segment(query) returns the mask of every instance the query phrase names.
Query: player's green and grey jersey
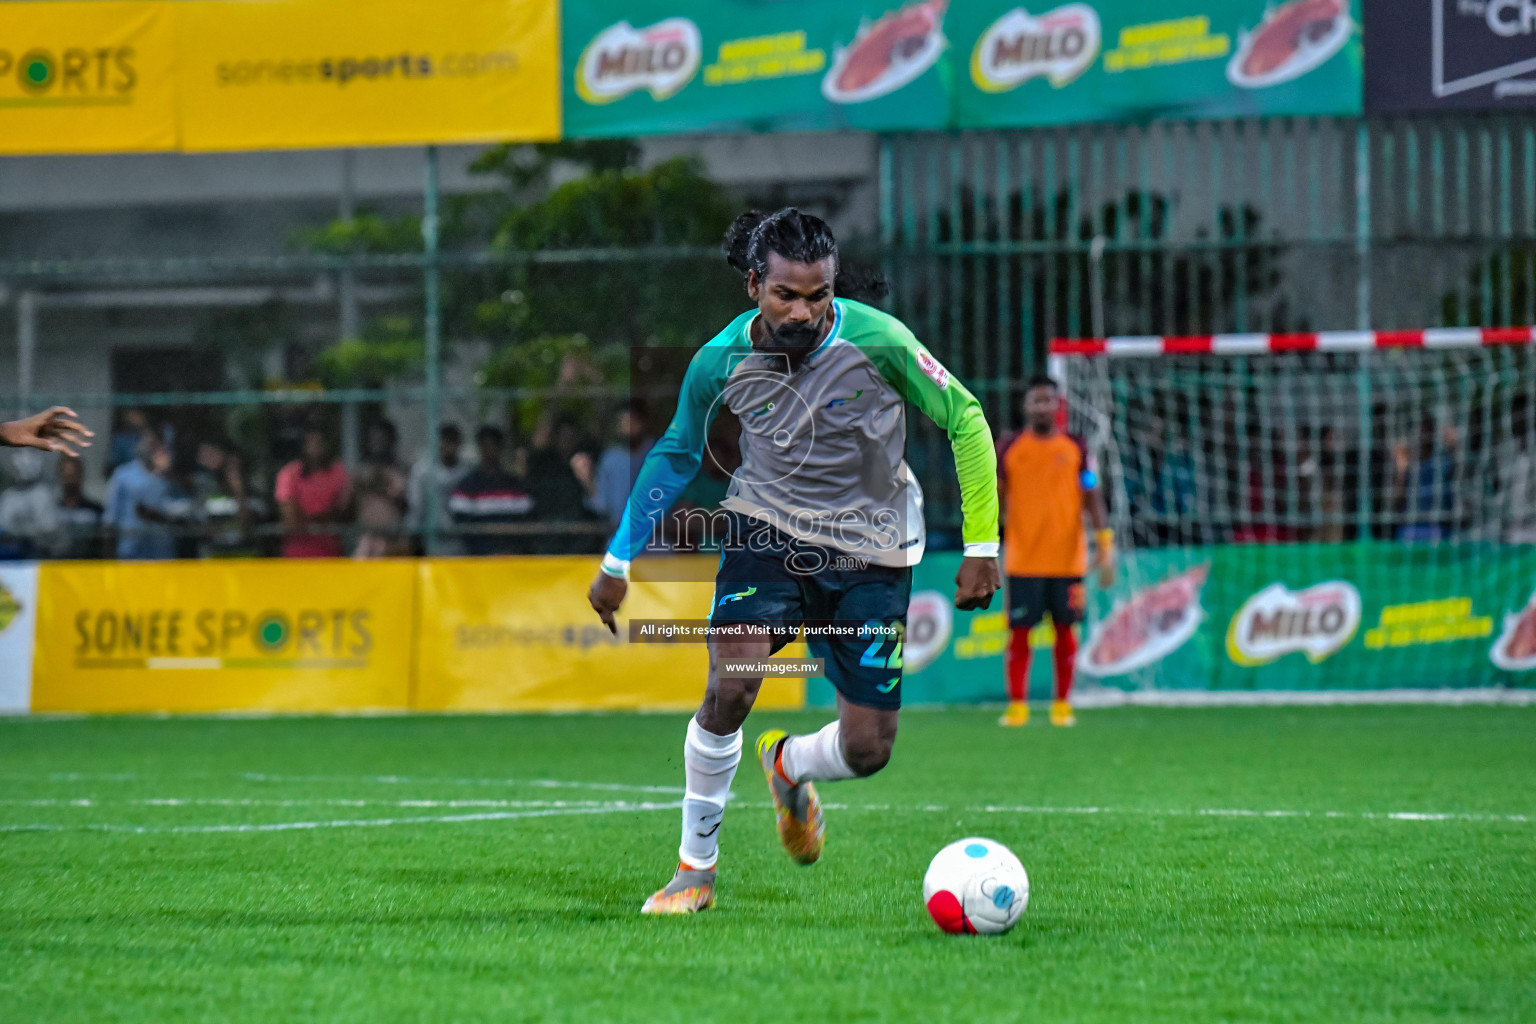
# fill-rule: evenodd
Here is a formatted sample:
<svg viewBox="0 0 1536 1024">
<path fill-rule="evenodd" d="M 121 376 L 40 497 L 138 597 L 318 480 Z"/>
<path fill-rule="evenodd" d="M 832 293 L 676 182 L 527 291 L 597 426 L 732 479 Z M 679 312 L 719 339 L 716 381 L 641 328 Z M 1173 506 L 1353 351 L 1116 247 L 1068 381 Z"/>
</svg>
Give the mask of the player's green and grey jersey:
<svg viewBox="0 0 1536 1024">
<path fill-rule="evenodd" d="M 678 409 L 667 431 L 647 456 L 603 564 L 612 571 L 622 571 L 699 468 L 710 425 L 719 408 L 728 409 L 741 420 L 741 462 L 722 506 L 770 523 L 800 539 L 891 566 L 914 565 L 926 546 L 921 489 L 905 461 L 905 403 L 912 403 L 946 431 L 952 445 L 962 497 L 963 535 L 968 555 L 996 555 L 998 534 L 995 449 L 979 402 L 891 315 L 850 299 L 834 299 L 834 325 L 825 340 L 792 372 L 783 356 L 755 351 L 749 333 L 756 310 L 743 314 L 694 355 L 684 379 Z"/>
</svg>

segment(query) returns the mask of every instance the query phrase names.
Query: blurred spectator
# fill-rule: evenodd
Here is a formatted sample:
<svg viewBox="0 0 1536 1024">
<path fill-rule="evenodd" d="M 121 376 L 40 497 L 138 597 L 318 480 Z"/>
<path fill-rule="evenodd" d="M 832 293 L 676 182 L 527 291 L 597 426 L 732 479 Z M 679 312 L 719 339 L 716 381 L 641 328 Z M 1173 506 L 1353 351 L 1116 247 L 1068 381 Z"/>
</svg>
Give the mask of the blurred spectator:
<svg viewBox="0 0 1536 1024">
<path fill-rule="evenodd" d="M 1341 436 L 1337 427 L 1330 425 L 1322 429 L 1316 447 L 1305 452 L 1299 470 L 1304 482 L 1302 511 L 1305 515 L 1310 508 L 1315 510 L 1316 527 L 1313 533 L 1313 540 L 1334 543 L 1346 540 L 1346 506 L 1343 469 L 1345 458 Z"/>
<path fill-rule="evenodd" d="M 1421 426 L 1416 446 L 1402 440 L 1392 447 L 1393 466 L 1392 507 L 1401 517 L 1396 539 L 1410 542 L 1437 541 L 1447 538 L 1453 531 L 1457 504 L 1458 466 L 1455 454 L 1457 435 L 1454 427 L 1447 425 L 1437 434 L 1433 421 L 1427 418 Z"/>
<path fill-rule="evenodd" d="M 621 518 L 641 464 L 655 442 L 646 424 L 645 404 L 636 398 L 618 418 L 616 440 L 603 450 L 594 467 L 590 456 L 583 452 L 575 453 L 571 462 L 572 471 L 586 492 L 586 508 L 603 517 L 611 528 L 616 528 Z"/>
<path fill-rule="evenodd" d="M 195 509 L 195 518 L 203 527 L 198 552 L 201 557 L 235 557 L 256 555 L 253 533 L 254 521 L 260 510 L 259 503 L 248 494 L 240 456 L 228 442 L 209 439 L 199 443 L 189 485 L 190 493 Z"/>
<path fill-rule="evenodd" d="M 58 528 L 57 497 L 52 486 L 46 479 L 47 456 L 41 451 L 30 449 L 19 449 L 9 453 L 9 465 L 12 482 L 0 495 L 0 558 L 38 558 Z M 70 463 L 78 460 L 64 459 Z"/>
<path fill-rule="evenodd" d="M 356 558 L 378 558 L 408 553 L 401 531 L 407 504 L 408 471 L 397 462 L 398 431 L 392 422 L 384 418 L 371 424 L 367 432 L 364 461 L 354 482 L 357 522 L 363 531 L 354 553 Z"/>
<path fill-rule="evenodd" d="M 455 525 L 466 529 L 464 540 L 466 551 L 472 555 L 526 553 L 531 547 L 527 538 L 504 534 L 473 532 L 480 528 L 530 521 L 535 510 L 534 498 L 525 479 L 507 472 L 503 467 L 504 436 L 501 430 L 492 426 L 483 426 L 476 433 L 478 464 L 458 482 L 449 500 L 449 508 Z"/>
<path fill-rule="evenodd" d="M 1285 496 L 1289 494 L 1289 469 L 1283 446 L 1266 436 L 1258 420 L 1250 419 L 1246 434 L 1246 466 L 1242 474 L 1244 488 L 1239 516 L 1246 512 L 1246 517 L 1239 519 L 1231 538 L 1232 543 L 1258 543 L 1263 544 L 1293 542 L 1298 539 L 1298 529 L 1281 521 L 1286 514 Z"/>
<path fill-rule="evenodd" d="M 1498 444 L 1496 455 L 1497 479 L 1497 509 L 1504 541 L 1515 544 L 1536 544 L 1536 454 L 1533 450 L 1532 425 L 1530 417 L 1530 403 L 1527 395 L 1519 395 L 1510 403 L 1510 434 Z"/>
<path fill-rule="evenodd" d="M 151 431 L 151 425 L 146 413 L 142 408 L 131 407 L 121 410 L 116 428 L 111 433 L 108 444 L 108 460 L 107 469 L 110 474 L 120 466 L 132 461 L 136 458 L 140 441 L 144 434 Z"/>
<path fill-rule="evenodd" d="M 203 519 L 199 505 L 193 496 L 194 479 L 196 464 L 192 455 L 178 452 L 173 446 L 167 445 L 168 468 L 165 474 L 168 490 L 167 497 L 160 510 L 175 537 L 174 557 L 181 559 L 195 559 L 202 555 L 201 542 Z"/>
<path fill-rule="evenodd" d="M 168 559 L 174 557 L 174 538 L 168 506 L 172 498 L 172 490 L 167 478 L 171 465 L 171 454 L 162 441 L 150 431 L 140 435 L 136 458 L 118 467 L 109 480 L 106 505 L 103 516 L 104 523 L 115 533 L 114 550 L 118 559 Z"/>
<path fill-rule="evenodd" d="M 428 509 L 430 504 L 438 533 L 437 554 L 460 555 L 466 553 L 462 540 L 451 533 L 452 527 L 448 504 L 452 492 L 470 469 L 461 461 L 462 433 L 458 425 L 443 424 L 439 430 L 437 459 L 426 454 L 412 466 L 408 483 L 408 508 L 405 527 L 415 536 L 422 536 L 427 526 Z"/>
<path fill-rule="evenodd" d="M 56 494 L 58 526 L 49 544 L 49 555 L 56 558 L 77 559 L 98 558 L 101 553 L 102 506 L 86 497 L 83 490 L 84 469 L 80 459 L 62 458 L 58 460 Z"/>
<path fill-rule="evenodd" d="M 586 451 L 580 427 L 568 418 L 556 419 L 548 431 L 541 431 L 529 456 L 527 474 L 534 503 L 533 517 L 537 522 L 561 525 L 591 521 L 598 517 L 588 508 L 588 494 L 577 474 L 576 465 L 591 466 L 591 455 Z M 598 534 L 552 532 L 536 539 L 531 548 L 532 553 L 553 554 L 595 552 L 602 546 Z"/>
<path fill-rule="evenodd" d="M 286 465 L 278 473 L 275 488 L 275 499 L 278 504 L 284 533 L 283 556 L 291 558 L 340 557 L 343 549 L 342 540 L 337 528 L 347 521 L 352 498 L 350 478 L 346 470 L 334 456 L 325 432 L 318 428 L 311 428 L 304 434 L 301 458 Z"/>
<path fill-rule="evenodd" d="M 101 556 L 101 506 L 87 497 L 84 488 L 87 473 L 79 459 L 59 459 L 58 466 L 57 498 L 58 527 L 48 544 L 48 555 L 57 559 L 96 559 Z"/>
</svg>

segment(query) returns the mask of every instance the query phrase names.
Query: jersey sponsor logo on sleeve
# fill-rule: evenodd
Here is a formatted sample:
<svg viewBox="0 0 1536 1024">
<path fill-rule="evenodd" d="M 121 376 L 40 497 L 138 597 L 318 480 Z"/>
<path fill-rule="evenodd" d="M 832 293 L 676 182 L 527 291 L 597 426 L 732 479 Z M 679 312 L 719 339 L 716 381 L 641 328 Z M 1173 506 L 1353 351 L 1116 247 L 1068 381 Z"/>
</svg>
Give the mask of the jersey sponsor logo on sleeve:
<svg viewBox="0 0 1536 1024">
<path fill-rule="evenodd" d="M 949 373 L 941 364 L 924 350 L 918 349 L 917 354 L 917 361 L 922 372 L 931 379 L 941 389 L 947 389 L 949 381 Z"/>
<path fill-rule="evenodd" d="M 749 414 L 755 417 L 760 417 L 772 411 L 776 406 L 776 402 L 770 401 L 753 411 Z"/>
</svg>

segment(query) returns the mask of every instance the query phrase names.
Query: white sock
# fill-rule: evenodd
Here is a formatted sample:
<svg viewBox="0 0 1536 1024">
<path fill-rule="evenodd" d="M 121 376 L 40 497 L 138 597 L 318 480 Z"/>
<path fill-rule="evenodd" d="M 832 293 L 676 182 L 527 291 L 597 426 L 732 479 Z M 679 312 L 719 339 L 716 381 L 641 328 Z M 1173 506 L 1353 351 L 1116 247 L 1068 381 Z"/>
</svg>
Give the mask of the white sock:
<svg viewBox="0 0 1536 1024">
<path fill-rule="evenodd" d="M 741 757 L 742 733 L 740 729 L 727 736 L 716 735 L 703 729 L 696 719 L 690 719 L 684 750 L 686 788 L 683 802 L 682 837 L 679 854 L 681 861 L 698 870 L 715 867 L 718 854 L 719 831 L 733 778 Z"/>
<path fill-rule="evenodd" d="M 781 752 L 781 762 L 785 776 L 795 784 L 807 781 L 831 781 L 855 778 L 856 774 L 849 766 L 843 753 L 839 722 L 833 721 L 814 734 L 791 736 L 785 742 Z"/>
</svg>

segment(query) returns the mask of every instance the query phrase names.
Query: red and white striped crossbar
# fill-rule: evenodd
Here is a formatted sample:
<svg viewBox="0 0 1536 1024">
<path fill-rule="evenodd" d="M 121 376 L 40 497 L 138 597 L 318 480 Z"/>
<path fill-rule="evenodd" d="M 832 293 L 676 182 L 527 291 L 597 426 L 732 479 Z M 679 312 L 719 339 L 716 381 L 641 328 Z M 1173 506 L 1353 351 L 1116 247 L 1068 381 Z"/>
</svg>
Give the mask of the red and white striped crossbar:
<svg viewBox="0 0 1536 1024">
<path fill-rule="evenodd" d="M 1294 351 L 1357 352 L 1397 348 L 1451 349 L 1501 345 L 1524 345 L 1536 343 L 1536 327 L 1507 328 L 1441 328 L 1401 331 L 1342 331 L 1282 334 L 1225 334 L 1190 336 L 1133 336 L 1092 339 L 1053 339 L 1049 350 L 1052 356 L 1087 356 L 1140 357 L 1193 354 L 1236 355 L 1259 355 Z"/>
</svg>

